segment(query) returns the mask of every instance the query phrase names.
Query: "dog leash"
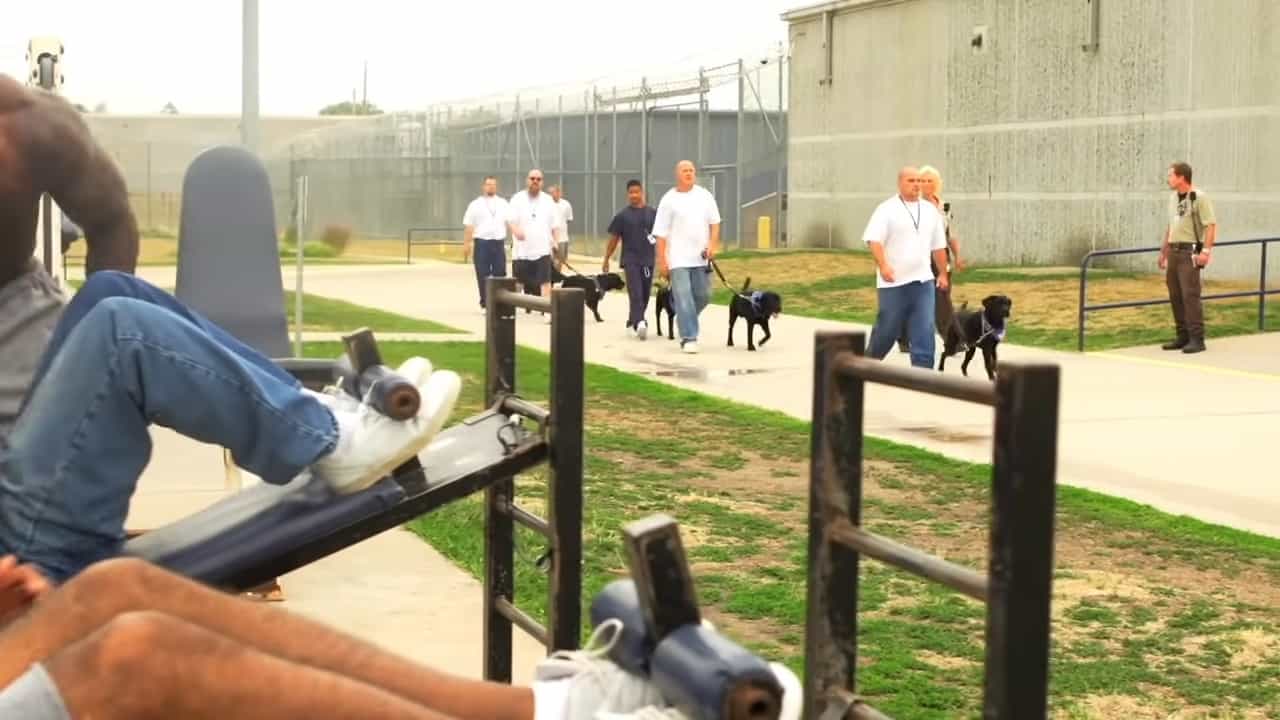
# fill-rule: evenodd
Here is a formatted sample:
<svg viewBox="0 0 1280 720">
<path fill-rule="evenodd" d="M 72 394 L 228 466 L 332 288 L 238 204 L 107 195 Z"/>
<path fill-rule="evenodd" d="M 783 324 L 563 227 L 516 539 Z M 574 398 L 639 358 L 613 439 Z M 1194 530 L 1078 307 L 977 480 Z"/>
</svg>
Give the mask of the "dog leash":
<svg viewBox="0 0 1280 720">
<path fill-rule="evenodd" d="M 746 300 L 754 305 L 756 304 L 751 298 L 744 293 L 737 290 L 729 284 L 726 278 L 713 258 L 708 258 L 709 263 L 716 273 L 725 287 L 736 296 Z"/>
<path fill-rule="evenodd" d="M 592 280 L 596 288 L 597 292 L 600 296 L 604 296 L 605 292 L 601 286 L 598 276 L 589 276 L 582 273 L 575 268 L 568 262 L 566 257 L 566 259 L 561 260 L 561 264 L 573 272 L 580 277 L 586 277 Z"/>
</svg>

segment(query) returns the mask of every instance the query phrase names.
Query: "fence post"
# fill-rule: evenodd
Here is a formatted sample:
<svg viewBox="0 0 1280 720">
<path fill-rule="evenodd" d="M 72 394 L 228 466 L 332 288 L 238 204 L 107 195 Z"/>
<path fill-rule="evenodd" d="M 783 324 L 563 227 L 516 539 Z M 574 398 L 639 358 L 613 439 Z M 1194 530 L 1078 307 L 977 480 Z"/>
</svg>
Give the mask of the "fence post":
<svg viewBox="0 0 1280 720">
<path fill-rule="evenodd" d="M 548 430 L 547 520 L 552 532 L 552 568 L 548 586 L 548 638 L 551 651 L 578 649 L 582 622 L 582 555 L 584 436 L 584 338 L 585 304 L 583 290 L 557 288 L 552 291 L 550 366 L 550 424 Z"/>
<path fill-rule="evenodd" d="M 513 478 L 507 477 L 495 482 L 485 490 L 484 599 L 483 640 L 485 644 L 484 665 L 484 678 L 489 681 L 510 683 L 512 675 L 513 628 L 511 622 L 499 612 L 496 602 L 501 597 L 514 605 L 514 528 L 510 511 L 514 490 Z M 485 395 L 486 405 L 492 406 L 501 394 L 514 392 L 516 387 L 515 310 L 496 299 L 498 289 L 515 291 L 515 278 L 487 278 L 487 287 Z"/>
<path fill-rule="evenodd" d="M 1092 256 L 1091 253 L 1086 255 L 1082 261 L 1081 266 L 1078 313 L 1078 351 L 1083 352 L 1085 348 L 1085 331 L 1087 270 Z"/>
<path fill-rule="evenodd" d="M 738 249 L 743 248 L 742 209 L 743 201 L 742 197 L 745 166 L 743 161 L 745 120 L 744 114 L 745 94 L 745 68 L 744 61 L 739 57 L 737 64 L 738 95 L 737 114 L 737 132 L 735 158 L 735 178 L 736 182 L 735 195 L 734 221 L 735 227 L 734 231 Z"/>
<path fill-rule="evenodd" d="M 1001 370 L 997 377 L 993 480 L 993 518 L 990 532 L 986 640 L 985 717 L 1014 718 L 1045 718 L 1047 712 L 1051 587 L 1054 561 L 1053 554 L 1060 370 L 1052 365 L 1016 365 Z"/>
<path fill-rule="evenodd" d="M 1265 312 L 1266 284 L 1268 263 L 1267 252 L 1270 240 L 1264 240 L 1261 244 L 1259 283 L 1258 316 L 1258 330 L 1261 332 L 1265 330 Z"/>
<path fill-rule="evenodd" d="M 858 552 L 827 537 L 826 530 L 833 519 L 846 515 L 854 525 L 860 524 L 862 479 L 863 408 L 865 381 L 860 378 L 838 378 L 834 370 L 835 360 L 844 353 L 864 354 L 865 335 L 861 333 L 841 333 L 819 332 L 815 338 L 809 491 L 807 607 L 805 638 L 804 718 L 825 717 L 830 704 L 843 701 L 831 693 L 844 694 L 843 702 L 852 703 L 857 659 Z"/>
</svg>

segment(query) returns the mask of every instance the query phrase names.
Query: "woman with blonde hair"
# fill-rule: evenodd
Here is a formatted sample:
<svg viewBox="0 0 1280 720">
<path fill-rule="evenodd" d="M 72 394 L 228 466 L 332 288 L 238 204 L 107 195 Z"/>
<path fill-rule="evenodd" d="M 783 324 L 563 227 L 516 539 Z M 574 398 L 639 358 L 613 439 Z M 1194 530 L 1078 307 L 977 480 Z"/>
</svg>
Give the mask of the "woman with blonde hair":
<svg viewBox="0 0 1280 720">
<path fill-rule="evenodd" d="M 959 244 L 952 231 L 952 218 L 950 210 L 950 203 L 942 201 L 941 192 L 943 183 L 940 172 L 931 165 L 924 165 L 919 171 L 921 197 L 933 203 L 943 217 L 949 263 L 949 277 L 954 277 L 954 271 L 965 268 L 960 255 Z M 938 334 L 945 339 L 948 326 L 955 325 L 957 333 L 961 339 L 960 346 L 961 351 L 966 349 L 961 330 L 955 317 L 954 309 L 951 299 L 951 284 L 945 290 L 935 288 L 935 321 Z M 905 325 L 898 340 L 900 351 L 905 353 L 910 351 L 910 346 Z M 934 267 L 934 277 L 938 276 L 939 268 Z"/>
</svg>

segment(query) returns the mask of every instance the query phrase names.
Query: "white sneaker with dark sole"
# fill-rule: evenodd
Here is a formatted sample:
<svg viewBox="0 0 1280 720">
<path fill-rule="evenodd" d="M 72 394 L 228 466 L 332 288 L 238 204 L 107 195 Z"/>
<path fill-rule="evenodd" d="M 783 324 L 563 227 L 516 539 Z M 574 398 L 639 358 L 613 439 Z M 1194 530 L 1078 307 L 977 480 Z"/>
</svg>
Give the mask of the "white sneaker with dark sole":
<svg viewBox="0 0 1280 720">
<path fill-rule="evenodd" d="M 422 451 L 440 431 L 455 406 L 461 387 L 461 377 L 451 371 L 434 371 L 419 387 L 421 406 L 416 416 L 404 421 L 394 420 L 362 402 L 354 408 L 336 407 L 331 409 L 339 427 L 339 436 L 335 450 L 312 465 L 312 473 L 327 482 L 339 494 L 350 494 L 364 490 L 376 483 L 394 469 Z M 425 367 L 415 360 L 416 371 L 420 372 Z"/>
<path fill-rule="evenodd" d="M 641 320 L 635 327 L 635 332 L 638 339 L 643 340 L 647 339 L 647 323 Z"/>
</svg>

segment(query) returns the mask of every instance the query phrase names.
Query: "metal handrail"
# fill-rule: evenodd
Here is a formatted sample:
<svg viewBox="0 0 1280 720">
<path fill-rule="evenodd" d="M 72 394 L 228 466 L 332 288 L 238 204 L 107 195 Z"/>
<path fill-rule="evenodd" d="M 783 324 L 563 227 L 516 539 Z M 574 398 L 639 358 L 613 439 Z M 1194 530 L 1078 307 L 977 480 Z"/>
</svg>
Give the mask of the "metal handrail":
<svg viewBox="0 0 1280 720">
<path fill-rule="evenodd" d="M 1085 347 L 1086 327 L 1086 313 L 1101 310 L 1171 304 L 1168 298 L 1161 299 L 1117 302 L 1087 305 L 1087 293 L 1088 271 L 1092 260 L 1097 257 L 1127 255 L 1161 252 L 1162 246 L 1150 247 L 1102 250 L 1096 250 L 1086 254 L 1081 262 L 1078 320 L 1078 350 L 1083 352 Z M 1270 243 L 1280 242 L 1280 237 L 1215 242 L 1213 248 L 1252 245 L 1261 245 L 1258 290 L 1202 295 L 1201 300 L 1214 300 L 1250 297 L 1258 297 L 1258 331 L 1265 330 L 1265 304 L 1267 295 L 1280 295 L 1280 289 L 1267 290 L 1267 248 Z"/>
</svg>

